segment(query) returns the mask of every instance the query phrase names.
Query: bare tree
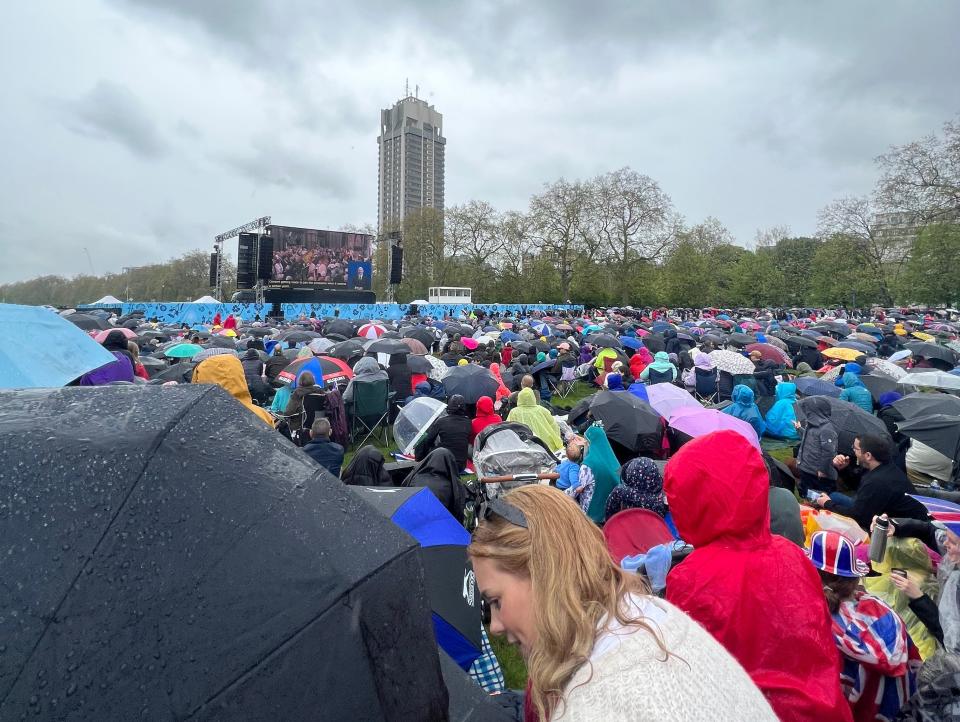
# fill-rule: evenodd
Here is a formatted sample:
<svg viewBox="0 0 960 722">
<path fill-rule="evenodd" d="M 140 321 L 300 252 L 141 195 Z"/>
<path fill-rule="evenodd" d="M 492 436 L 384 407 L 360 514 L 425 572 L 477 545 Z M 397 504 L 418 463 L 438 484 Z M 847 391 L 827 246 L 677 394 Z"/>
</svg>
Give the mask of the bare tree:
<svg viewBox="0 0 960 722">
<path fill-rule="evenodd" d="M 589 234 L 594 201 L 591 186 L 579 181 L 571 182 L 561 179 L 544 187 L 543 192 L 532 197 L 530 203 L 530 214 L 533 221 L 535 246 L 541 254 L 547 254 L 558 270 L 562 297 L 568 300 L 571 281 L 576 261 L 585 255 L 591 261 L 596 248 Z"/>
<path fill-rule="evenodd" d="M 625 167 L 597 177 L 593 182 L 593 220 L 595 231 L 593 235 L 601 246 L 599 254 L 609 263 L 616 264 L 622 302 L 627 303 L 633 279 L 642 264 L 659 261 L 675 240 L 673 204 L 654 179 Z"/>
<path fill-rule="evenodd" d="M 915 223 L 960 219 L 960 119 L 944 123 L 942 138 L 932 134 L 920 140 L 891 148 L 889 152 L 876 158 L 882 174 L 877 187 L 877 201 L 886 209 L 908 213 L 913 217 Z"/>
<path fill-rule="evenodd" d="M 754 249 L 767 248 L 772 248 L 782 241 L 790 237 L 791 233 L 789 226 L 783 225 L 777 225 L 767 228 L 757 229 L 754 239 Z"/>
<path fill-rule="evenodd" d="M 877 279 L 882 302 L 888 305 L 893 302 L 893 291 L 896 279 L 907 256 L 908 247 L 904 244 L 903 235 L 886 233 L 882 223 L 878 222 L 876 209 L 869 199 L 864 197 L 845 197 L 834 201 L 820 211 L 818 218 L 818 235 L 825 240 L 838 235 L 852 242 L 865 272 Z"/>
</svg>

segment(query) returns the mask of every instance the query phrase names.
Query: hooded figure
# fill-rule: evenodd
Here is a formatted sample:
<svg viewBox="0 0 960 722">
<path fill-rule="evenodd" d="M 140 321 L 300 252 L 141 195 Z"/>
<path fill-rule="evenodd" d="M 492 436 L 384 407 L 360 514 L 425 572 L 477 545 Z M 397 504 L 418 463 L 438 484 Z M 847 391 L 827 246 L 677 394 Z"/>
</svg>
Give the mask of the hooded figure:
<svg viewBox="0 0 960 722">
<path fill-rule="evenodd" d="M 665 518 L 669 512 L 663 493 L 663 479 L 658 467 L 650 458 L 638 457 L 627 462 L 620 470 L 620 482 L 612 491 L 607 500 L 605 514 L 607 519 L 622 510 L 633 508 L 647 509 Z"/>
<path fill-rule="evenodd" d="M 624 391 L 623 378 L 620 373 L 612 372 L 605 376 L 604 381 L 604 386 L 611 391 Z"/>
<path fill-rule="evenodd" d="M 801 362 L 795 365 L 796 377 L 811 377 L 816 378 L 817 374 L 810 364 L 805 362 Z"/>
<path fill-rule="evenodd" d="M 862 372 L 863 368 L 859 363 L 853 362 L 848 362 L 843 367 L 843 372 L 835 381 L 835 385 L 843 388 L 845 376 L 848 374 L 859 376 Z"/>
<path fill-rule="evenodd" d="M 780 382 L 775 389 L 776 401 L 767 413 L 766 420 L 766 432 L 769 436 L 782 439 L 794 440 L 799 439 L 799 434 L 794 425 L 796 418 L 795 406 L 796 402 L 796 384 L 788 382 Z"/>
<path fill-rule="evenodd" d="M 517 406 L 510 411 L 507 420 L 511 422 L 518 422 L 527 426 L 552 452 L 556 452 L 563 448 L 563 444 L 557 423 L 549 412 L 543 407 L 538 405 L 533 390 L 529 388 L 524 388 L 519 391 L 517 398 Z"/>
<path fill-rule="evenodd" d="M 195 367 L 192 378 L 192 383 L 201 383 L 216 384 L 221 386 L 244 406 L 256 415 L 263 421 L 272 427 L 274 426 L 274 419 L 268 411 L 253 404 L 243 372 L 243 368 L 239 359 L 235 355 L 221 354 L 206 359 Z"/>
<path fill-rule="evenodd" d="M 587 481 L 589 489 L 589 498 L 581 498 L 581 506 L 593 522 L 601 524 L 605 521 L 607 502 L 611 493 L 618 483 L 619 479 L 620 466 L 602 426 L 594 424 L 584 433 L 589 445 L 581 463 L 580 481 Z"/>
<path fill-rule="evenodd" d="M 653 384 L 666 382 L 671 383 L 677 379 L 677 368 L 670 362 L 669 356 L 666 352 L 662 351 L 656 353 L 653 362 L 643 370 L 639 377 L 640 380 Z"/>
<path fill-rule="evenodd" d="M 851 711 L 840 687 L 840 660 L 833 642 L 829 614 L 818 575 L 802 550 L 788 540 L 770 533 L 768 499 L 769 476 L 759 451 L 737 432 L 725 429 L 687 442 L 667 463 L 664 486 L 673 519 L 681 538 L 694 546 L 692 554 L 668 574 L 665 597 L 705 627 L 742 664 L 782 722 L 809 722 L 815 720 L 851 720 Z"/>
<path fill-rule="evenodd" d="M 806 419 L 797 455 L 797 464 L 801 473 L 800 492 L 804 494 L 811 488 L 826 492 L 834 491 L 838 474 L 832 460 L 837 455 L 838 433 L 829 418 L 832 412 L 829 402 L 821 396 L 814 396 L 803 400 L 803 409 Z"/>
<path fill-rule="evenodd" d="M 348 404 L 352 401 L 355 383 L 362 383 L 382 381 L 389 381 L 388 374 L 379 365 L 374 357 L 363 357 L 357 361 L 353 369 L 354 376 L 349 382 L 344 392 L 343 397 L 344 402 Z"/>
<path fill-rule="evenodd" d="M 731 398 L 732 403 L 724 408 L 722 412 L 747 422 L 753 427 L 757 434 L 758 440 L 766 430 L 766 424 L 755 402 L 754 392 L 747 385 L 739 384 L 733 388 Z"/>
<path fill-rule="evenodd" d="M 364 446 L 356 454 L 341 475 L 342 482 L 347 485 L 364 486 L 392 486 L 391 479 L 384 467 L 385 460 L 381 452 L 375 446 Z"/>
<path fill-rule="evenodd" d="M 664 347 L 665 351 L 668 355 L 673 354 L 679 354 L 682 350 L 682 346 L 675 329 L 671 328 L 664 331 Z"/>
<path fill-rule="evenodd" d="M 641 346 L 633 355 L 630 359 L 630 373 L 635 380 L 639 376 L 648 365 L 653 362 L 653 358 L 649 351 L 645 346 Z"/>
<path fill-rule="evenodd" d="M 488 426 L 502 422 L 502 418 L 494 412 L 494 402 L 489 396 L 484 396 L 479 398 L 476 404 L 476 414 L 472 422 L 472 428 L 470 438 L 471 444 L 482 430 Z"/>
<path fill-rule="evenodd" d="M 415 449 L 415 458 L 421 462 L 434 447 L 447 449 L 452 453 L 458 465 L 458 472 L 466 467 L 469 456 L 469 446 L 472 421 L 467 415 L 465 400 L 462 395 L 454 394 L 448 401 L 445 415 L 434 422 Z"/>
<path fill-rule="evenodd" d="M 452 453 L 444 448 L 437 448 L 432 451 L 412 469 L 402 483 L 403 487 L 427 487 L 459 523 L 463 522 L 464 509 L 467 499 L 466 487 L 460 482 L 457 461 Z"/>
<path fill-rule="evenodd" d="M 873 399 L 871 394 L 867 388 L 863 385 L 859 375 L 853 373 L 845 372 L 843 376 L 843 390 L 840 395 L 840 399 L 854 404 L 861 408 L 869 414 L 873 414 Z"/>
<path fill-rule="evenodd" d="M 101 345 L 114 356 L 115 361 L 87 373 L 80 377 L 79 386 L 95 386 L 104 385 L 115 382 L 133 382 L 135 377 L 135 364 L 132 355 L 129 351 L 126 338 L 121 331 L 115 330 L 110 332 Z"/>
</svg>

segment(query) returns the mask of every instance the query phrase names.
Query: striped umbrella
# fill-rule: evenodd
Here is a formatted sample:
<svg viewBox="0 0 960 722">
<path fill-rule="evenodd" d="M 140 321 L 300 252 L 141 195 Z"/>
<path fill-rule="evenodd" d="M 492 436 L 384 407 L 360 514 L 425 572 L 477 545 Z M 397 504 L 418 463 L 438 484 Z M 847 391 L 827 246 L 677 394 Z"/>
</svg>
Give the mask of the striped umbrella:
<svg viewBox="0 0 960 722">
<path fill-rule="evenodd" d="M 381 325 L 373 323 L 363 324 L 358 330 L 356 335 L 368 339 L 376 339 L 383 335 L 386 331 L 385 327 Z"/>
<path fill-rule="evenodd" d="M 935 521 L 939 522 L 955 535 L 960 536 L 960 505 L 943 499 L 916 495 L 912 495 L 926 507 L 928 511 Z"/>
</svg>

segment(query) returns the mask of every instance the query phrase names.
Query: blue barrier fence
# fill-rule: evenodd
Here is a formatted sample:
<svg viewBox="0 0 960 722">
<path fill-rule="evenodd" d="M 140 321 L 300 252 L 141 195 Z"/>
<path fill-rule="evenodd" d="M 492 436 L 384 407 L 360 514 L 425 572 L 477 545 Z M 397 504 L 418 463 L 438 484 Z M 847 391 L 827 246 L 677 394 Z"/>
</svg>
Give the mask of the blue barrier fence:
<svg viewBox="0 0 960 722">
<path fill-rule="evenodd" d="M 142 312 L 146 318 L 157 318 L 161 323 L 197 325 L 209 324 L 218 312 L 224 320 L 230 314 L 245 322 L 251 322 L 257 319 L 264 320 L 273 309 L 274 304 L 226 303 L 212 304 L 172 303 L 122 303 L 122 313 Z M 397 320 L 410 314 L 410 305 L 378 303 L 374 304 L 281 304 L 280 309 L 284 318 L 291 319 L 314 316 L 321 318 L 341 317 L 350 320 L 374 319 Z M 531 312 L 570 311 L 583 311 L 583 305 L 518 304 L 428 304 L 417 306 L 418 315 L 438 318 L 447 317 L 465 317 L 476 310 L 491 314 L 523 316 Z M 116 306 L 87 304 L 77 309 L 116 308 Z"/>
</svg>

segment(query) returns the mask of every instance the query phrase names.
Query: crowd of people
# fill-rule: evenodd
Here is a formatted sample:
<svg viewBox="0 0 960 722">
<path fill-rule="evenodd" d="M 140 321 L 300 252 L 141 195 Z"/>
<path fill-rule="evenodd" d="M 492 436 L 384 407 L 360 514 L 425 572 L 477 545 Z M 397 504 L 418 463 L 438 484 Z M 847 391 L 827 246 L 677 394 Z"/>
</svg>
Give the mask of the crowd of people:
<svg viewBox="0 0 960 722">
<path fill-rule="evenodd" d="M 382 325 L 352 347 L 341 332 L 320 343 L 331 321 L 301 318 L 288 325 L 238 324 L 232 317 L 206 329 L 165 329 L 136 318 L 134 338 L 112 329 L 102 341 L 116 362 L 85 375 L 79 384 L 173 382 L 143 363 L 187 341 L 203 344 L 230 329 L 232 345 L 189 365 L 189 381 L 219 384 L 260 419 L 289 435 L 311 458 L 345 484 L 427 486 L 456 519 L 474 531 L 468 551 L 490 618 L 489 631 L 518 645 L 529 675 L 522 701 L 526 720 L 711 719 L 764 720 L 960 720 L 960 516 L 938 515 L 929 497 L 951 502 L 959 460 L 902 427 L 935 414 L 960 417 L 957 319 L 931 312 L 756 309 L 745 315 L 714 309 L 615 309 L 583 314 L 412 319 Z M 494 426 L 524 426 L 537 444 L 556 456 L 555 479 L 501 493 L 485 492 L 467 478 L 478 443 Z M 351 423 L 367 384 L 387 388 L 391 422 L 416 398 L 439 399 L 446 407 L 419 433 L 410 460 L 398 460 L 369 443 L 349 454 Z M 625 422 L 592 399 L 653 416 L 652 443 L 633 443 Z M 304 367 L 286 381 L 283 372 L 300 361 L 338 353 L 350 370 L 332 381 Z M 486 690 L 507 697 L 502 675 L 481 673 L 498 664 L 488 647 L 473 671 Z M 426 353 L 379 353 L 367 340 L 418 338 Z M 707 411 L 717 430 L 682 431 L 678 418 Z M 464 365 L 484 378 L 480 395 L 457 391 Z M 871 560 L 866 539 L 888 534 L 884 557 Z M 625 535 L 640 538 L 627 556 L 615 553 L 612 539 Z M 933 413 L 908 413 L 904 401 L 925 407 L 932 401 L 941 405 Z M 310 398 L 324 393 L 324 406 L 308 414 Z M 665 393 L 684 408 L 663 407 Z M 588 398 L 573 409 L 565 398 Z"/>
</svg>

